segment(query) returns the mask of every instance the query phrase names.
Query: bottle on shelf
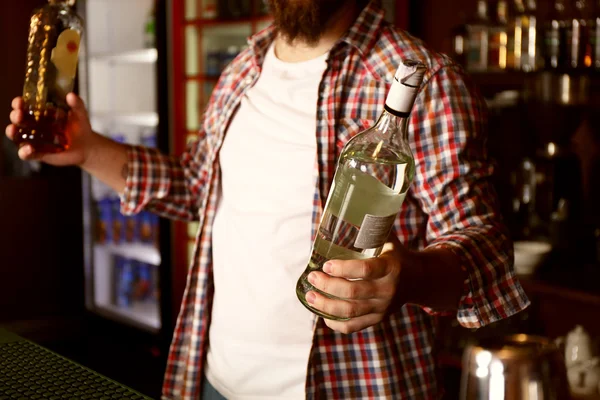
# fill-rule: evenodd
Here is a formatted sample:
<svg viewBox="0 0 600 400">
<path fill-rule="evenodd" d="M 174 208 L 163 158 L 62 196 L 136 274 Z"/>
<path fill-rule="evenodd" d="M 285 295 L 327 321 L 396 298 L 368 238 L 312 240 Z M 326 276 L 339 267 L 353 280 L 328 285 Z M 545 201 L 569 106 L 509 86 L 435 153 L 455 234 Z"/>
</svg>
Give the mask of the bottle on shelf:
<svg viewBox="0 0 600 400">
<path fill-rule="evenodd" d="M 477 5 L 477 12 L 474 18 L 465 25 L 467 41 L 467 61 L 467 70 L 474 72 L 482 72 L 488 70 L 488 55 L 489 33 L 490 22 L 488 15 L 488 7 L 487 0 L 478 0 Z"/>
<path fill-rule="evenodd" d="M 600 0 L 596 0 L 592 21 L 591 30 L 590 41 L 592 45 L 593 55 L 593 68 L 600 71 Z"/>
<path fill-rule="evenodd" d="M 466 25 L 465 18 L 463 13 L 461 13 L 461 19 L 463 22 L 455 27 L 452 31 L 452 55 L 455 61 L 461 65 L 467 67 L 468 40 L 468 33 Z"/>
<path fill-rule="evenodd" d="M 216 19 L 218 16 L 218 1 L 216 0 L 203 0 L 202 3 L 202 14 L 201 14 L 203 19 Z"/>
<path fill-rule="evenodd" d="M 498 0 L 496 10 L 496 16 L 494 22 L 490 24 L 489 31 L 488 60 L 488 70 L 493 72 L 504 71 L 509 67 L 508 53 L 510 48 L 514 47 L 514 45 L 509 44 L 508 25 L 508 0 Z"/>
<path fill-rule="evenodd" d="M 539 53 L 537 50 L 537 30 L 538 30 L 536 13 L 537 5 L 535 0 L 515 0 L 515 6 L 516 14 L 515 19 L 514 42 L 514 59 L 515 69 L 530 72 L 536 70 L 538 66 Z"/>
<path fill-rule="evenodd" d="M 567 36 L 567 69 L 584 69 L 592 66 L 592 59 L 591 44 L 589 40 L 590 33 L 587 19 L 585 14 L 589 15 L 588 8 L 588 2 L 584 0 L 575 0 L 572 4 L 572 14 L 568 24 L 566 36 Z"/>
<path fill-rule="evenodd" d="M 577 5 L 578 1 L 574 1 L 572 5 L 572 13 L 569 23 L 567 31 L 567 69 L 574 69 L 578 67 L 580 47 L 580 26 L 579 11 Z"/>
<path fill-rule="evenodd" d="M 414 175 L 415 164 L 408 140 L 408 125 L 411 111 L 427 68 L 420 62 L 405 60 L 398 70 L 386 101 L 384 111 L 373 127 L 353 137 L 344 147 L 339 157 L 333 183 L 324 210 L 307 268 L 298 280 L 296 292 L 299 299 L 311 312 L 326 318 L 341 319 L 312 308 L 304 298 L 309 291 L 317 291 L 306 278 L 313 271 L 320 271 L 326 261 L 333 259 L 364 259 L 378 256 L 392 229 Z"/>
<path fill-rule="evenodd" d="M 69 108 L 66 102 L 66 95 L 73 90 L 76 76 L 81 38 L 83 31 L 83 20 L 74 10 L 75 0 L 48 0 L 48 4 L 33 13 L 30 22 L 25 80 L 23 91 L 24 109 L 23 122 L 19 124 L 15 142 L 19 147 L 29 143 L 37 152 L 61 152 L 69 147 L 69 139 L 66 131 Z"/>
<path fill-rule="evenodd" d="M 555 70 L 562 67 L 566 64 L 566 56 L 567 52 L 566 43 L 567 39 L 566 34 L 567 27 L 566 22 L 566 13 L 565 0 L 555 0 L 553 6 L 549 12 L 546 25 L 544 47 L 544 65 L 547 70 Z"/>
</svg>

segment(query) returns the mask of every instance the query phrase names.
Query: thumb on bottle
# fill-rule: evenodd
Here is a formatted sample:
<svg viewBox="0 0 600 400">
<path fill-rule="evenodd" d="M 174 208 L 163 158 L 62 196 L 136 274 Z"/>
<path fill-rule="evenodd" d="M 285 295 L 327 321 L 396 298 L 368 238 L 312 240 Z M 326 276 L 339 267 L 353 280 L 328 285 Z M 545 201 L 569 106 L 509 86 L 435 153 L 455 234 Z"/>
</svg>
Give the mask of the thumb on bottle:
<svg viewBox="0 0 600 400">
<path fill-rule="evenodd" d="M 73 93 L 69 93 L 67 96 L 66 101 L 67 99 L 67 103 L 71 108 L 71 110 L 77 114 L 79 116 L 86 116 L 87 112 L 83 101 L 80 97 Z"/>
</svg>

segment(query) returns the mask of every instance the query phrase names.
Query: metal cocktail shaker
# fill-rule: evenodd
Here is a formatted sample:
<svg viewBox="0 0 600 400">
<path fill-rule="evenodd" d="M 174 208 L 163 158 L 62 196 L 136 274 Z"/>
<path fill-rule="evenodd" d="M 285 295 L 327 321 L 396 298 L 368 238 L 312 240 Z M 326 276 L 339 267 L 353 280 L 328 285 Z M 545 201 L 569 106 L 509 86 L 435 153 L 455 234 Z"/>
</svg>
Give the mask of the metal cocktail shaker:
<svg viewBox="0 0 600 400">
<path fill-rule="evenodd" d="M 570 396 L 564 360 L 557 346 L 547 338 L 520 334 L 499 339 L 494 339 L 483 341 L 466 349 L 464 355 L 460 399 L 466 400 L 569 400 Z"/>
</svg>

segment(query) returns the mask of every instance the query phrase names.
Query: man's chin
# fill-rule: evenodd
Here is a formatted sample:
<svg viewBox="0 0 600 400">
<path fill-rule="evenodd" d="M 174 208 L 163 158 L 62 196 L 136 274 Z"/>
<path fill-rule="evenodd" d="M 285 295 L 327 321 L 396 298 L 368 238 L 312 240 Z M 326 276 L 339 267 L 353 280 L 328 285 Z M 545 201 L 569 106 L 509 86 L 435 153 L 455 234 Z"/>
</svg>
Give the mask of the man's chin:
<svg viewBox="0 0 600 400">
<path fill-rule="evenodd" d="M 348 0 L 269 0 L 269 5 L 275 21 L 275 24 L 281 36 L 286 42 L 291 43 L 301 42 L 309 45 L 313 45 L 317 44 L 330 23 L 332 18 L 341 10 L 344 5 L 348 3 Z"/>
</svg>

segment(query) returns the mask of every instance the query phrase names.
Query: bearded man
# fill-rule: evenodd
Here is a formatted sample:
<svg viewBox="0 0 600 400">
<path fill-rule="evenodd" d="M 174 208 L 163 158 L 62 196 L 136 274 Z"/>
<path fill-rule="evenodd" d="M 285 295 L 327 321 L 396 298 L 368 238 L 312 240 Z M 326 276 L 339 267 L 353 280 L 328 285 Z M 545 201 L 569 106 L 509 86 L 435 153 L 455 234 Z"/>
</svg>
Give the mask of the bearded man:
<svg viewBox="0 0 600 400">
<path fill-rule="evenodd" d="M 19 150 L 20 158 L 37 159 L 56 165 L 77 164 L 121 193 L 122 212 L 133 214 L 145 209 L 173 219 L 199 220 L 201 229 L 171 349 L 164 384 L 165 399 L 226 399 L 251 400 L 286 399 L 435 399 L 442 393 L 436 378 L 434 343 L 435 314 L 451 311 L 464 327 L 476 328 L 505 318 L 525 308 L 529 303 L 513 272 L 512 246 L 498 212 L 490 177 L 493 171 L 485 148 L 486 111 L 482 100 L 465 81 L 461 68 L 449 58 L 429 50 L 421 41 L 385 22 L 381 6 L 377 1 L 341 0 L 269 0 L 275 24 L 250 38 L 249 45 L 223 72 L 206 111 L 199 137 L 180 157 L 162 155 L 152 149 L 115 143 L 92 131 L 82 100 L 70 93 L 72 147 L 62 154 L 35 154 L 27 145 Z M 421 60 L 428 68 L 410 119 L 409 140 L 416 162 L 414 179 L 384 252 L 377 258 L 359 261 L 333 260 L 329 269 L 311 274 L 310 280 L 320 292 L 310 291 L 305 299 L 317 309 L 341 317 L 350 317 L 346 322 L 317 318 L 296 299 L 295 284 L 305 268 L 334 173 L 336 159 L 347 140 L 370 125 L 384 109 L 384 100 L 397 68 L 404 59 Z M 12 139 L 22 115 L 22 99 L 15 99 L 7 134 Z M 348 299 L 328 298 L 323 293 Z"/>
</svg>

